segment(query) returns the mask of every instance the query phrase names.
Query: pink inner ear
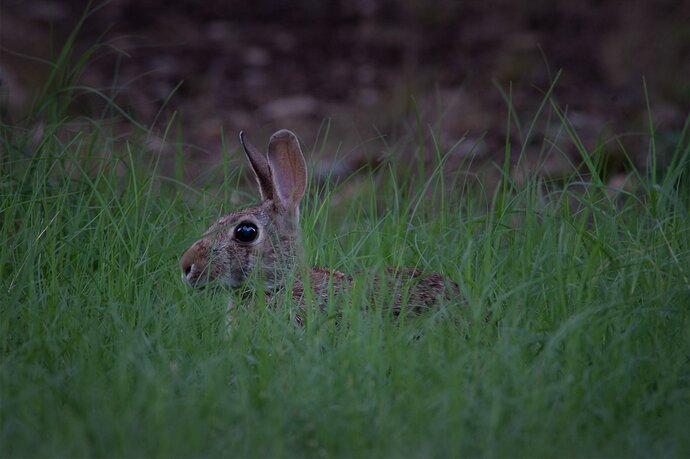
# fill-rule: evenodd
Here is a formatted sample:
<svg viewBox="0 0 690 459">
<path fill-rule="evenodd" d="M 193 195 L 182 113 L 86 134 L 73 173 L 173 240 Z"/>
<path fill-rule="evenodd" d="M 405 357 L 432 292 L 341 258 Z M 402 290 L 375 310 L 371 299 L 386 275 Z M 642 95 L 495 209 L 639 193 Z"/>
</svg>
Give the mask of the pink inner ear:
<svg viewBox="0 0 690 459">
<path fill-rule="evenodd" d="M 285 209 L 296 210 L 304 194 L 306 186 L 306 164 L 295 135 L 288 131 L 283 130 L 273 135 L 269 147 L 268 159 L 272 175 L 274 189 L 280 203 Z"/>
<path fill-rule="evenodd" d="M 281 161 L 280 173 L 274 173 L 274 185 L 282 203 L 286 207 L 296 207 L 299 203 L 304 192 L 304 187 L 302 184 L 301 174 L 304 172 L 290 160 Z"/>
</svg>

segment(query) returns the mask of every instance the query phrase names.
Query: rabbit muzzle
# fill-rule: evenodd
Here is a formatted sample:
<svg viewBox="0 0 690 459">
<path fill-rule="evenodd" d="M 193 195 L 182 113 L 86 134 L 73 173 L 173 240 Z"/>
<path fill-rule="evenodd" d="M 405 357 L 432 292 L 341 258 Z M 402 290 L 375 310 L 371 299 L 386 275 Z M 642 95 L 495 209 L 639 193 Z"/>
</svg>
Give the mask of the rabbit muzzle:
<svg viewBox="0 0 690 459">
<path fill-rule="evenodd" d="M 208 251 L 203 242 L 204 241 L 198 241 L 185 251 L 180 260 L 181 271 L 181 281 L 191 288 L 198 288 L 202 287 L 208 282 L 213 280 L 214 276 L 213 270 L 209 270 L 208 259 Z"/>
</svg>

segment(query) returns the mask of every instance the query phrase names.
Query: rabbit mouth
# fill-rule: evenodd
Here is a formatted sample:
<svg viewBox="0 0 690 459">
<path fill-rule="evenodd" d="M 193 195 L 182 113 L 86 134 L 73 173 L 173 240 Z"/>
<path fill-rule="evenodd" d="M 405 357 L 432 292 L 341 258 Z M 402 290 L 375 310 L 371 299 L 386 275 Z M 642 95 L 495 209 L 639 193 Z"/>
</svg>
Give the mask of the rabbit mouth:
<svg viewBox="0 0 690 459">
<path fill-rule="evenodd" d="M 191 280 L 189 275 L 185 275 L 185 273 L 181 273 L 181 279 L 184 284 L 189 288 L 194 289 L 201 289 L 205 288 L 205 282 L 201 281 L 202 280 L 198 277 L 194 278 L 191 278 Z"/>
<path fill-rule="evenodd" d="M 203 289 L 208 283 L 213 281 L 214 279 L 211 272 L 204 268 L 200 270 L 196 264 L 192 264 L 191 266 L 184 270 L 181 274 L 181 279 L 184 284 L 188 287 L 194 289 Z"/>
<path fill-rule="evenodd" d="M 202 291 L 206 289 L 207 288 L 207 284 L 206 283 L 198 282 L 196 283 L 188 281 L 184 279 L 183 280 L 183 281 L 187 287 L 188 288 L 192 290 L 198 291 Z"/>
</svg>

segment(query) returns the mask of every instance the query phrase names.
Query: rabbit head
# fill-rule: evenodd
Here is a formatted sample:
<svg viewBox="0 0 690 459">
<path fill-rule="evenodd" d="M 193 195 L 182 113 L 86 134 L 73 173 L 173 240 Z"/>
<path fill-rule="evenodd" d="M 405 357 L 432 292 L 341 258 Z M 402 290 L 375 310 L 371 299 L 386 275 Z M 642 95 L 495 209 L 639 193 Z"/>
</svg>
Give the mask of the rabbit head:
<svg viewBox="0 0 690 459">
<path fill-rule="evenodd" d="M 262 204 L 233 212 L 221 218 L 204 234 L 203 238 L 193 244 L 181 257 L 182 281 L 192 287 L 200 287 L 211 281 L 223 282 L 234 288 L 242 285 L 254 273 L 267 291 L 281 287 L 285 279 L 297 268 L 301 255 L 301 241 L 299 229 L 299 204 L 305 192 L 307 180 L 306 164 L 296 135 L 287 130 L 280 130 L 271 136 L 266 156 L 245 139 L 244 133 L 240 131 L 240 140 L 255 176 L 261 196 Z"/>
</svg>

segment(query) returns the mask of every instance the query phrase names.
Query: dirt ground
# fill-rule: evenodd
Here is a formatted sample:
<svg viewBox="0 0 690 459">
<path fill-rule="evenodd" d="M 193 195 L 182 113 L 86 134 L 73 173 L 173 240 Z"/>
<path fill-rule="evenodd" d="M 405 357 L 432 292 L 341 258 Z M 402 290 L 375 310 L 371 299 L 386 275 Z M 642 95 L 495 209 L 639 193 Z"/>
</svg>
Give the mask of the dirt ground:
<svg viewBox="0 0 690 459">
<path fill-rule="evenodd" d="M 570 174 L 580 159 L 549 107 L 526 140 L 530 123 L 553 79 L 560 75 L 553 94 L 588 148 L 603 143 L 602 154 L 610 155 L 610 177 L 618 177 L 626 168 L 618 139 L 641 167 L 645 165 L 649 127 L 643 83 L 645 77 L 657 136 L 671 145 L 690 110 L 690 3 L 664 0 L 554 2 L 543 0 L 516 2 L 392 0 L 303 0 L 280 6 L 269 0 L 228 2 L 211 1 L 113 0 L 91 11 L 76 37 L 74 57 L 98 45 L 78 84 L 98 89 L 135 118 L 161 135 L 174 113 L 175 119 L 162 166 L 172 172 L 174 151 L 183 152 L 186 180 L 199 182 L 219 163 L 221 153 L 237 149 L 237 133 L 242 128 L 260 146 L 276 128 L 289 128 L 298 133 L 308 155 L 319 155 L 315 174 L 346 175 L 362 165 L 390 158 L 402 165 L 420 153 L 415 144 L 419 119 L 427 146 L 436 141 L 449 156 L 448 170 L 503 160 L 508 112 L 505 94 L 510 93 L 517 119 L 509 136 L 515 153 L 524 149 L 524 171 L 538 168 L 543 175 L 556 178 Z M 86 1 L 4 0 L 0 5 L 2 108 L 5 116 L 21 120 L 49 73 L 49 66 L 28 56 L 52 60 L 86 9 Z M 92 94 L 75 102 L 75 110 L 93 117 L 104 111 L 105 100 Z"/>
</svg>

